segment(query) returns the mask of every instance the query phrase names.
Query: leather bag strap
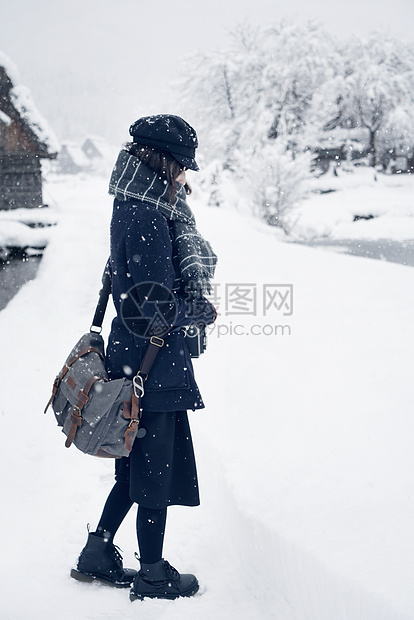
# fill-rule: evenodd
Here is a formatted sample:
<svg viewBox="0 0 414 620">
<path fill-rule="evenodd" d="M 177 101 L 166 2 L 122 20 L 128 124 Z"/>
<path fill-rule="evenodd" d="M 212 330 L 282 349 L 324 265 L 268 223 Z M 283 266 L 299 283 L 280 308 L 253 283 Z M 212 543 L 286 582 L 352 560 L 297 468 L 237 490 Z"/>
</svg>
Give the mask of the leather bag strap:
<svg viewBox="0 0 414 620">
<path fill-rule="evenodd" d="M 105 266 L 102 278 L 102 287 L 99 293 L 99 297 L 91 327 L 89 331 L 100 333 L 102 325 L 108 302 L 109 296 L 111 293 L 111 272 L 110 259 L 109 257 Z"/>
<path fill-rule="evenodd" d="M 55 379 L 54 382 L 51 396 L 45 408 L 44 413 L 46 414 L 48 408 L 51 404 L 56 395 L 60 382 L 65 376 L 69 370 L 71 365 L 72 365 L 81 357 L 91 352 L 95 352 L 100 356 L 103 361 L 106 361 L 100 350 L 94 347 L 87 347 L 82 349 L 79 353 L 68 360 L 65 364 L 60 372 Z"/>
<path fill-rule="evenodd" d="M 160 350 L 164 345 L 164 339 L 155 336 L 151 336 L 150 340 L 139 370 L 133 379 L 133 384 L 131 396 L 130 422 L 124 434 L 126 448 L 130 452 L 137 433 L 142 414 L 141 403 L 141 399 L 144 394 L 144 382 L 147 378 L 150 371 Z"/>
<path fill-rule="evenodd" d="M 150 340 L 139 370 L 139 374 L 146 380 L 153 365 L 160 349 L 164 346 L 164 340 L 161 338 L 155 336 L 151 336 Z"/>
<path fill-rule="evenodd" d="M 65 443 L 65 447 L 69 448 L 73 442 L 78 428 L 82 425 L 82 410 L 84 406 L 88 403 L 89 399 L 89 393 L 92 387 L 97 381 L 102 380 L 106 380 L 105 378 L 97 376 L 91 376 L 87 381 L 83 389 L 79 391 L 77 396 L 78 400 L 77 404 L 73 408 L 71 416 L 71 426 Z"/>
</svg>

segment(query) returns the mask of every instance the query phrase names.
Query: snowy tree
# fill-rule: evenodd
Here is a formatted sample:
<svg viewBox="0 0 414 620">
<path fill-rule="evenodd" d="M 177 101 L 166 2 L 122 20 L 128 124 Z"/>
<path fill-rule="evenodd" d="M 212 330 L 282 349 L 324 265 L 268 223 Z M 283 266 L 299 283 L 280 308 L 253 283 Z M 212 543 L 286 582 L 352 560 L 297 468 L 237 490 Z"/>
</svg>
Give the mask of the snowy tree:
<svg viewBox="0 0 414 620">
<path fill-rule="evenodd" d="M 343 76 L 337 76 L 325 89 L 331 91 L 324 110 L 328 113 L 325 125 L 326 130 L 341 127 L 353 128 L 362 127 L 366 129 L 368 136 L 368 149 L 372 167 L 380 163 L 381 155 L 379 148 L 381 142 L 382 150 L 392 148 L 395 135 L 395 122 L 403 116 L 395 114 L 396 110 L 405 110 L 405 123 L 411 115 L 410 111 L 414 102 L 414 76 L 412 68 L 414 57 L 413 49 L 399 40 L 375 33 L 366 40 L 354 39 L 342 48 L 345 59 Z"/>
<path fill-rule="evenodd" d="M 307 117 L 313 95 L 321 84 L 335 75 L 339 61 L 333 41 L 319 26 L 311 22 L 305 26 L 293 25 L 285 22 L 273 26 L 256 29 L 246 25 L 240 26 L 232 32 L 228 49 L 208 56 L 204 55 L 194 62 L 185 90 L 191 99 L 192 105 L 196 102 L 200 107 L 199 115 L 202 127 L 207 121 L 210 141 L 213 121 L 220 123 L 220 131 L 213 134 L 217 144 L 226 144 L 228 151 L 237 147 L 249 149 L 254 153 L 270 140 L 284 141 L 285 147 L 294 154 L 302 151 L 306 141 Z"/>
<path fill-rule="evenodd" d="M 204 151 L 209 159 L 221 160 L 223 169 L 230 169 L 240 181 L 249 175 L 252 160 L 264 161 L 262 151 L 273 154 L 288 151 L 291 158 L 298 157 L 305 148 L 308 113 L 313 94 L 322 81 L 329 79 L 335 74 L 337 61 L 333 42 L 319 26 L 312 23 L 302 26 L 283 23 L 261 29 L 241 24 L 232 33 L 228 48 L 214 53 L 199 55 L 191 58 L 185 69 L 186 77 L 180 91 L 185 93 L 191 110 L 198 109 L 197 120 L 201 141 L 205 146 Z M 289 162 L 288 156 L 279 159 L 278 169 Z M 216 204 L 219 192 L 216 185 L 212 202 Z M 267 150 L 267 146 L 277 142 L 277 148 Z M 272 166 L 265 166 L 268 171 L 273 170 Z"/>
<path fill-rule="evenodd" d="M 234 66 L 231 58 L 223 51 L 207 53 L 200 53 L 190 57 L 184 67 L 184 79 L 178 83 L 178 88 L 191 114 L 196 113 L 198 133 L 205 147 L 205 152 L 210 160 L 218 158 L 230 165 L 231 155 L 231 150 L 237 147 L 237 133 L 234 127 L 236 114 L 233 89 L 234 85 Z"/>
<path fill-rule="evenodd" d="M 225 202 L 222 181 L 229 187 L 229 173 L 243 195 L 250 193 L 252 203 L 268 223 L 280 225 L 287 212 L 303 195 L 301 178 L 306 178 L 309 171 L 310 154 L 330 135 L 335 134 L 341 152 L 352 151 L 346 137 L 349 130 L 358 131 L 358 148 L 370 153 L 372 165 L 376 165 L 397 145 L 409 149 L 414 131 L 413 114 L 414 104 L 413 49 L 401 42 L 383 35 L 373 34 L 366 40 L 354 39 L 340 47 L 318 24 L 310 22 L 303 26 L 283 21 L 277 24 L 258 28 L 242 25 L 233 30 L 227 48 L 193 56 L 185 68 L 185 77 L 179 88 L 180 105 L 184 100 L 197 126 L 203 153 L 208 161 L 214 163 L 210 204 L 219 205 Z M 246 190 L 246 178 L 250 184 Z M 367 143 L 364 148 L 361 139 Z"/>
<path fill-rule="evenodd" d="M 282 139 L 294 156 L 308 147 L 307 133 L 309 112 L 314 94 L 320 86 L 335 75 L 340 61 L 333 41 L 317 23 L 309 22 L 306 26 L 292 25 L 282 22 L 268 29 L 264 42 L 267 53 L 263 84 L 263 92 L 266 99 L 265 106 L 272 111 L 272 121 L 267 134 L 270 139 Z"/>
</svg>

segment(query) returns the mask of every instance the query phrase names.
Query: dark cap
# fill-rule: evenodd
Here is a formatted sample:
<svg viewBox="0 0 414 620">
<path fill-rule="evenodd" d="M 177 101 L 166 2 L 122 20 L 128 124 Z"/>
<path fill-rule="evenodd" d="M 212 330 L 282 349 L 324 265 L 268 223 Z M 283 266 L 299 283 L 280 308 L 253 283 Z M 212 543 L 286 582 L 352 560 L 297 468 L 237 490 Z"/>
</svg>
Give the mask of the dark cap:
<svg viewBox="0 0 414 620">
<path fill-rule="evenodd" d="M 154 147 L 161 151 L 166 151 L 172 154 L 178 162 L 187 168 L 197 171 L 200 169 L 195 160 L 195 150 L 198 145 L 197 135 L 194 129 L 185 121 L 180 117 L 174 115 L 161 114 L 139 118 L 130 128 L 129 132 L 135 143 Z"/>
</svg>

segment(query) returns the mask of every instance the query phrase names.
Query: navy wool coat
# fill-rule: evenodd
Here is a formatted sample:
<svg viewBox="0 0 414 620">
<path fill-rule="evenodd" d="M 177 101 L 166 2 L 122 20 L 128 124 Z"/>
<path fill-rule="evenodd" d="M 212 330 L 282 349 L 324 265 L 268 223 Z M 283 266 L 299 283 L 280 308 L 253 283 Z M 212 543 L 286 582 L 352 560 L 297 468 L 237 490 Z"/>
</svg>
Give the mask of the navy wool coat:
<svg viewBox="0 0 414 620">
<path fill-rule="evenodd" d="M 136 335 L 125 325 L 121 315 L 121 307 L 122 301 L 134 285 L 144 282 L 159 283 L 171 291 L 179 276 L 178 267 L 174 258 L 173 240 L 167 219 L 152 205 L 137 199 L 124 201 L 115 198 L 110 233 L 112 284 L 112 295 L 117 314 L 112 323 L 107 349 L 107 371 L 111 379 L 124 377 L 131 378 L 138 371 L 149 341 Z M 145 385 L 145 394 L 142 400 L 143 411 L 174 411 L 203 408 L 204 406 L 194 375 L 192 362 L 181 330 L 175 329 L 163 338 L 166 342 L 159 352 Z M 177 312 L 174 324 L 175 328 L 191 323 L 188 313 L 188 300 L 184 291 L 174 293 Z M 214 310 L 208 300 L 202 298 L 198 311 L 197 323 L 202 322 L 206 324 L 212 322 Z"/>
</svg>

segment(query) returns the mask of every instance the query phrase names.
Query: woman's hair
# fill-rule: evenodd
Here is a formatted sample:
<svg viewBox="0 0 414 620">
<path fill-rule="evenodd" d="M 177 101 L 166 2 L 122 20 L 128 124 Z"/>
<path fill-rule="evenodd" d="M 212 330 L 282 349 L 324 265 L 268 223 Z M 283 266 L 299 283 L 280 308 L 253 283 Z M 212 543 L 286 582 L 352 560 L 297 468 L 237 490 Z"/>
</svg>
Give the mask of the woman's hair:
<svg viewBox="0 0 414 620">
<path fill-rule="evenodd" d="M 139 143 L 130 142 L 123 145 L 123 148 L 130 154 L 137 157 L 143 163 L 171 186 L 169 197 L 169 204 L 173 204 L 177 189 L 177 178 L 184 168 L 170 153 L 159 150 L 153 147 L 137 144 Z M 184 188 L 187 195 L 191 195 L 192 191 L 190 185 L 185 183 Z"/>
</svg>

